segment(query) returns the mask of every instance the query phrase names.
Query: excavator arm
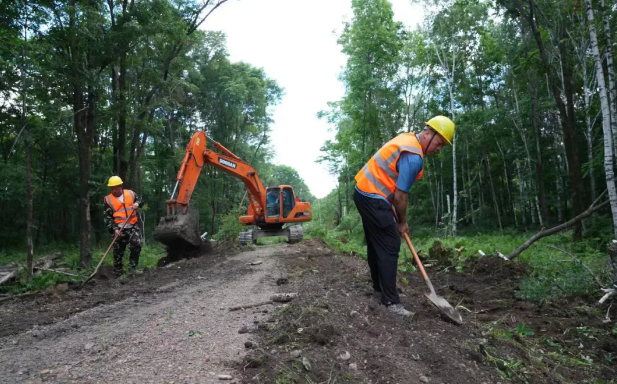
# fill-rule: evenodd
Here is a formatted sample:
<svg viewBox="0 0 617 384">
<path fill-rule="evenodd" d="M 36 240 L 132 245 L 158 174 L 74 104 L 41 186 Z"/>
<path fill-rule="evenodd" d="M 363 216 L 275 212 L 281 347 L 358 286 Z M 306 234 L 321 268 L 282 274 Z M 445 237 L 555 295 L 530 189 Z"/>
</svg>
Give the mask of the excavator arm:
<svg viewBox="0 0 617 384">
<path fill-rule="evenodd" d="M 265 205 L 265 191 L 262 183 L 255 169 L 219 143 L 207 137 L 206 132 L 200 131 L 193 135 L 187 146 L 182 164 L 176 178 L 176 183 L 170 199 L 167 202 L 167 215 L 160 220 L 159 224 L 155 229 L 154 235 L 157 240 L 170 247 L 180 246 L 187 243 L 197 247 L 202 241 L 198 232 L 199 224 L 199 216 L 197 210 L 188 206 L 200 174 L 203 167 L 207 165 L 214 167 L 241 180 L 247 188 L 249 199 L 248 215 L 240 218 L 244 224 L 249 224 L 264 221 Z M 208 142 L 221 153 L 207 148 Z M 178 191 L 177 197 L 173 198 Z"/>
<path fill-rule="evenodd" d="M 214 167 L 241 180 L 249 193 L 249 212 L 258 217 L 263 216 L 265 205 L 265 191 L 262 183 L 255 169 L 219 143 L 209 138 L 205 132 L 201 131 L 194 134 L 187 146 L 186 152 L 180 169 L 176 178 L 176 186 L 171 198 L 167 203 L 168 209 L 168 214 L 174 214 L 176 209 L 181 208 L 183 213 L 185 213 L 202 168 L 206 165 Z M 218 153 L 206 147 L 207 141 L 222 153 Z M 173 198 L 179 185 L 177 199 Z"/>
</svg>

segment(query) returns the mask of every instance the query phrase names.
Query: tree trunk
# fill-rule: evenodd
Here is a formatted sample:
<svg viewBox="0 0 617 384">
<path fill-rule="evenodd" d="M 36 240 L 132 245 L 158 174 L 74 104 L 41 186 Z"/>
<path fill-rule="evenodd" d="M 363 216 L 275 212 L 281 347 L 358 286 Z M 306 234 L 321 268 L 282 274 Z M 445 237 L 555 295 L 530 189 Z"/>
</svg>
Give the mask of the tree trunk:
<svg viewBox="0 0 617 384">
<path fill-rule="evenodd" d="M 465 214 L 464 219 L 465 217 L 465 222 L 468 223 L 468 218 L 470 214 L 469 207 L 469 197 L 467 194 L 467 189 L 465 183 L 465 173 L 466 175 L 465 168 L 465 161 L 461 162 L 461 178 L 463 182 L 463 190 L 465 191 L 465 195 L 467 195 L 464 199 L 464 204 Z"/>
<path fill-rule="evenodd" d="M 614 62 L 612 54 L 612 32 L 610 26 L 609 16 L 605 6 L 605 0 L 600 0 L 603 16 L 603 21 L 606 43 L 605 47 L 606 55 L 608 77 L 610 90 L 609 92 L 610 100 L 609 104 L 611 117 L 611 126 L 613 143 L 617 142 L 617 87 L 614 69 Z M 593 19 L 593 12 L 592 17 Z"/>
<path fill-rule="evenodd" d="M 485 157 L 486 170 L 488 177 L 491 190 L 491 192 L 494 204 L 494 207 L 498 220 L 500 231 L 504 231 L 503 230 L 501 219 L 500 211 L 497 199 L 493 182 L 491 173 L 489 155 L 485 152 L 487 152 L 485 148 L 484 158 Z"/>
<path fill-rule="evenodd" d="M 594 21 L 594 14 L 591 5 L 591 0 L 585 0 L 588 21 L 589 25 L 590 39 L 595 66 L 600 102 L 601 103 L 604 138 L 604 161 L 606 180 L 612 215 L 614 236 L 617 240 L 617 192 L 614 177 L 613 152 L 613 147 L 611 125 L 610 119 L 611 115 L 605 81 L 605 75 L 599 50 L 597 36 Z"/>
<path fill-rule="evenodd" d="M 468 194 L 470 202 L 470 203 L 472 222 L 475 226 L 476 223 L 473 200 L 473 191 L 471 179 L 471 172 L 469 164 L 469 149 L 468 140 L 465 141 L 466 147 L 466 157 L 467 165 L 466 163 L 467 168 Z"/>
<path fill-rule="evenodd" d="M 607 251 L 609 255 L 609 261 L 611 265 L 613 270 L 612 279 L 613 284 L 617 284 L 617 243 L 611 243 L 608 247 Z"/>
<path fill-rule="evenodd" d="M 502 157 L 504 169 L 504 175 L 506 183 L 507 190 L 508 196 L 508 202 L 509 202 L 508 206 L 512 205 L 514 219 L 515 223 L 515 227 L 518 227 L 518 221 L 516 213 L 516 209 L 514 200 L 512 199 L 512 195 L 511 191 L 510 182 L 508 174 L 508 170 L 505 155 L 498 141 L 496 141 L 499 150 Z"/>
<path fill-rule="evenodd" d="M 31 150 L 29 140 L 26 140 L 25 142 L 27 154 L 27 173 L 26 177 L 27 181 L 27 225 L 26 229 L 27 245 L 27 268 L 28 280 L 32 282 L 33 262 L 33 238 L 32 234 L 33 220 L 33 195 L 31 177 Z"/>
<path fill-rule="evenodd" d="M 541 135 L 540 128 L 537 119 L 537 89 L 534 85 L 538 82 L 533 77 L 530 70 L 527 70 L 528 84 L 528 89 L 531 100 L 531 120 L 534 133 L 536 148 L 536 173 L 538 189 L 538 193 L 541 206 L 542 217 L 548 222 L 548 210 L 546 202 L 545 191 L 543 176 L 542 155 L 540 139 Z"/>
<path fill-rule="evenodd" d="M 457 172 L 456 149 L 456 136 L 452 140 L 452 147 L 453 169 L 453 210 L 451 218 L 452 226 L 452 236 L 456 235 L 457 229 L 457 220 L 458 204 L 457 181 Z M 451 89 L 451 113 L 454 121 L 453 98 L 452 100 L 453 95 Z"/>
<path fill-rule="evenodd" d="M 32 281 L 33 273 L 33 236 L 32 232 L 33 222 L 33 196 L 31 176 L 32 175 L 31 148 L 29 137 L 29 129 L 27 129 L 27 87 L 26 60 L 26 55 L 25 48 L 27 43 L 28 15 L 27 4 L 24 8 L 25 20 L 23 34 L 24 43 L 22 47 L 21 66 L 21 94 L 22 108 L 20 121 L 22 128 L 25 132 L 26 137 L 25 142 L 27 162 L 26 167 L 27 201 L 27 220 L 26 227 L 27 249 L 27 275 L 28 281 Z"/>
<path fill-rule="evenodd" d="M 128 166 L 126 156 L 126 120 L 127 110 L 126 106 L 127 102 L 126 97 L 126 53 L 122 53 L 120 57 L 120 71 L 118 79 L 118 145 L 117 151 L 118 155 L 118 165 L 119 176 L 123 181 L 127 182 L 127 170 Z"/>
<path fill-rule="evenodd" d="M 340 189 L 340 184 L 337 184 L 337 204 L 338 202 L 337 209 L 337 226 L 340 225 L 342 217 L 342 203 Z"/>
<path fill-rule="evenodd" d="M 591 198 L 595 200 L 597 193 L 594 173 L 593 158 L 593 124 L 589 113 L 591 106 L 591 98 L 592 90 L 590 89 L 589 78 L 587 74 L 587 66 L 584 60 L 581 64 L 583 71 L 583 85 L 585 117 L 586 127 L 586 133 L 587 151 L 589 167 L 589 175 L 591 190 Z M 586 56 L 583 57 L 586 61 Z"/>
<path fill-rule="evenodd" d="M 564 221 L 564 217 L 562 204 L 562 196 L 563 192 L 561 176 L 561 169 L 559 166 L 559 172 L 560 172 L 556 180 L 556 187 L 558 204 L 557 208 L 558 212 L 558 222 L 561 222 L 560 223 Z"/>
<path fill-rule="evenodd" d="M 350 209 L 349 191 L 350 177 L 350 173 L 348 160 L 348 156 L 347 154 L 346 165 L 346 175 L 345 194 L 346 204 L 345 213 L 348 214 Z"/>
</svg>

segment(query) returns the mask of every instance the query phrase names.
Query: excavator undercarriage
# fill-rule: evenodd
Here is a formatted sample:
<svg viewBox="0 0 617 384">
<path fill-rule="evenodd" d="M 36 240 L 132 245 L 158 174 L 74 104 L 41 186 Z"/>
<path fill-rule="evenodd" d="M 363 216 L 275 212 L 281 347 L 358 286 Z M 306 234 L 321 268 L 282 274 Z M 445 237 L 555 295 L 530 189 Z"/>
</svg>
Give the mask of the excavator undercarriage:
<svg viewBox="0 0 617 384">
<path fill-rule="evenodd" d="M 239 233 L 238 238 L 239 245 L 246 245 L 251 243 L 256 244 L 259 238 L 275 236 L 282 236 L 287 237 L 287 241 L 291 244 L 299 242 L 303 239 L 303 230 L 301 225 L 292 225 L 285 228 L 255 229 L 251 229 Z"/>
</svg>

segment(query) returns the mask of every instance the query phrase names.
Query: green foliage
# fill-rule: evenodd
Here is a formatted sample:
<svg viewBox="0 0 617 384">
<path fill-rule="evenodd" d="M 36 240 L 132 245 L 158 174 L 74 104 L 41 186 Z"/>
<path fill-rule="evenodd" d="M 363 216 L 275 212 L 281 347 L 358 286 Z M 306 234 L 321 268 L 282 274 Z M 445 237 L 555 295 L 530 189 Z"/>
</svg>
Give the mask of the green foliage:
<svg viewBox="0 0 617 384">
<path fill-rule="evenodd" d="M 188 337 L 199 337 L 204 334 L 204 331 L 202 330 L 190 330 L 188 333 Z"/>
<path fill-rule="evenodd" d="M 214 237 L 216 240 L 233 242 L 237 242 L 239 232 L 248 230 L 240 222 L 236 214 L 229 214 L 221 217 L 220 222 L 221 222 L 219 230 Z"/>
<path fill-rule="evenodd" d="M 28 281 L 25 267 L 26 253 L 22 250 L 5 250 L 0 255 L 0 265 L 3 265 L 15 263 L 23 268 L 19 281 L 12 284 L 4 285 L 0 287 L 0 292 L 4 292 L 15 294 L 31 291 L 39 290 L 43 290 L 50 286 L 54 286 L 63 281 L 81 281 L 81 279 L 76 277 L 72 277 L 52 272 L 43 272 L 39 275 L 34 276 L 33 281 Z M 35 253 L 35 259 L 39 256 L 59 252 L 63 255 L 61 261 L 67 267 L 71 269 L 70 273 L 82 276 L 86 276 L 90 275 L 104 254 L 107 248 L 97 248 L 93 250 L 93 267 L 89 270 L 84 270 L 80 267 L 79 250 L 77 246 L 70 244 L 54 244 L 41 248 L 41 251 Z M 158 260 L 165 255 L 165 250 L 160 244 L 154 243 L 153 245 L 143 246 L 138 267 L 138 269 L 152 269 L 157 267 Z M 113 266 L 113 256 L 111 250 L 102 266 Z M 128 259 L 128 248 L 125 252 L 125 265 L 128 269 L 127 257 Z"/>
<path fill-rule="evenodd" d="M 528 328 L 524 322 L 520 323 L 519 322 L 515 328 L 516 333 L 521 337 L 525 337 L 532 336 L 536 333 L 534 331 Z"/>
</svg>

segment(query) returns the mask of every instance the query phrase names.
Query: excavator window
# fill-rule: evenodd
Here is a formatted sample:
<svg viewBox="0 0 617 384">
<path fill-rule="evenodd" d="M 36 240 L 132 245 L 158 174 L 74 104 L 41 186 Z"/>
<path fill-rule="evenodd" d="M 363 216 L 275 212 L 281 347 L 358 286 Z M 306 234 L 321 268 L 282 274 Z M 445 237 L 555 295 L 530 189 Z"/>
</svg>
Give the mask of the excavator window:
<svg viewBox="0 0 617 384">
<path fill-rule="evenodd" d="M 268 188 L 266 195 L 266 211 L 267 217 L 278 217 L 280 214 L 280 205 L 279 201 L 280 197 L 280 188 Z"/>
<path fill-rule="evenodd" d="M 288 217 L 291 212 L 295 206 L 295 201 L 293 193 L 293 190 L 290 188 L 284 188 L 283 191 L 283 217 Z"/>
</svg>

